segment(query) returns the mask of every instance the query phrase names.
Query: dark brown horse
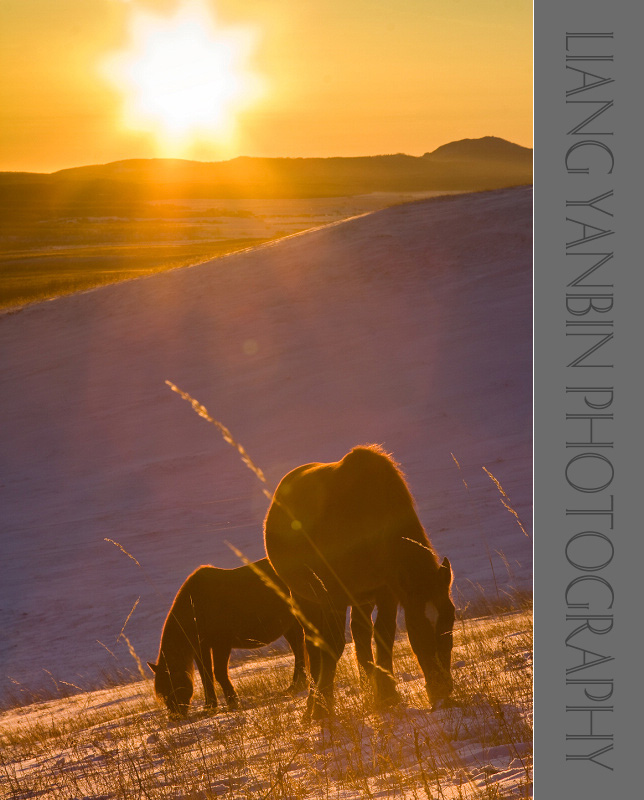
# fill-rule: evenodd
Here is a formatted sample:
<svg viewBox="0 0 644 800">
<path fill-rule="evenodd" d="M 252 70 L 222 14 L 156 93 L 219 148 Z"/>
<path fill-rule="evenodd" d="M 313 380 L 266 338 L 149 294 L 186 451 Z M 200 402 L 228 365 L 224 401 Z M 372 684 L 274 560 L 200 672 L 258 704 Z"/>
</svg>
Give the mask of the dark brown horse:
<svg viewBox="0 0 644 800">
<path fill-rule="evenodd" d="M 337 463 L 302 465 L 286 475 L 278 486 L 265 521 L 265 549 L 278 575 L 286 583 L 306 618 L 319 631 L 324 647 L 316 646 L 315 637 L 307 630 L 307 648 L 316 685 L 308 697 L 307 716 L 322 717 L 332 709 L 333 685 L 337 662 L 344 648 L 344 622 L 348 605 L 358 609 L 363 602 L 374 602 L 385 612 L 379 638 L 376 620 L 376 647 L 380 638 L 384 638 L 383 650 L 390 663 L 391 611 L 394 630 L 396 601 L 403 605 L 410 643 L 424 674 L 430 703 L 448 698 L 452 690 L 451 666 L 452 634 L 455 608 L 450 596 L 452 573 L 447 557 L 440 564 L 419 519 L 409 490 L 399 467 L 382 449 L 375 445 L 355 448 Z M 375 688 L 385 696 L 394 692 L 391 669 Z"/>
<path fill-rule="evenodd" d="M 238 697 L 228 675 L 228 662 L 232 648 L 253 649 L 272 642 L 284 635 L 295 656 L 293 679 L 288 691 L 302 690 L 307 684 L 304 651 L 304 632 L 292 613 L 289 604 L 258 575 L 258 569 L 287 596 L 288 591 L 266 558 L 252 564 L 233 569 L 221 569 L 210 566 L 201 566 L 188 577 L 177 594 L 164 624 L 157 664 L 148 663 L 155 675 L 154 685 L 157 695 L 162 698 L 171 714 L 186 715 L 193 692 L 194 662 L 198 669 L 204 690 L 206 707 L 213 709 L 217 706 L 214 679 L 221 685 L 229 708 L 238 708 Z"/>
</svg>

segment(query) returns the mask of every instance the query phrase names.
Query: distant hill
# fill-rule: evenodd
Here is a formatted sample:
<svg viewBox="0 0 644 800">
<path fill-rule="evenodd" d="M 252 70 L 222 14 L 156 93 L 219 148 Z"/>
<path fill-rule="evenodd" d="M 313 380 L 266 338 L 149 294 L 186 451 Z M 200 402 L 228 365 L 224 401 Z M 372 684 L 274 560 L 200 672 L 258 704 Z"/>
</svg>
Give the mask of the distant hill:
<svg viewBox="0 0 644 800">
<path fill-rule="evenodd" d="M 463 139 L 443 145 L 432 152 L 424 154 L 424 158 L 436 161 L 442 160 L 465 161 L 475 160 L 486 161 L 504 161 L 531 162 L 532 156 L 532 150 L 492 135 L 477 139 Z"/>
<path fill-rule="evenodd" d="M 142 203 L 167 199 L 234 198 L 293 198 L 354 195 L 380 191 L 431 191 L 450 190 L 473 191 L 532 183 L 532 150 L 489 135 L 479 139 L 466 139 L 444 145 L 420 157 L 401 154 L 360 157 L 303 158 L 264 158 L 242 157 L 220 162 L 201 162 L 173 159 L 137 159 L 66 169 L 53 173 L 0 173 L 0 211 L 8 213 L 108 213 L 117 209 L 121 213 Z"/>
</svg>

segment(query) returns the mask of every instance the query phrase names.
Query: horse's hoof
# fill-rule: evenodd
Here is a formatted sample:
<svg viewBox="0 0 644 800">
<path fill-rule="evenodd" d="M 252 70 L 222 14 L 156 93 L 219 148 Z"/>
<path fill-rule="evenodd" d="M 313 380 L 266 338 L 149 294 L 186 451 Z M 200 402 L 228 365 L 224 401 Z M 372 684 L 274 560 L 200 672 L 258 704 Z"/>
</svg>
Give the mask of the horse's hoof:
<svg viewBox="0 0 644 800">
<path fill-rule="evenodd" d="M 173 713 L 168 713 L 168 726 L 173 727 L 177 726 L 182 725 L 188 721 L 188 714 L 185 715 Z"/>
<path fill-rule="evenodd" d="M 285 697 L 293 697 L 295 696 L 306 688 L 306 685 L 300 686 L 295 684 L 291 684 L 282 692 L 280 694 Z"/>
<path fill-rule="evenodd" d="M 318 701 L 313 704 L 311 715 L 311 719 L 315 721 L 320 721 L 329 720 L 333 715 L 333 705 L 323 701 L 321 702 Z"/>
<path fill-rule="evenodd" d="M 313 721 L 322 721 L 327 720 L 331 717 L 332 713 L 329 709 L 326 704 L 317 702 L 313 703 L 309 702 L 305 711 L 302 717 L 302 723 L 307 724 Z"/>
</svg>

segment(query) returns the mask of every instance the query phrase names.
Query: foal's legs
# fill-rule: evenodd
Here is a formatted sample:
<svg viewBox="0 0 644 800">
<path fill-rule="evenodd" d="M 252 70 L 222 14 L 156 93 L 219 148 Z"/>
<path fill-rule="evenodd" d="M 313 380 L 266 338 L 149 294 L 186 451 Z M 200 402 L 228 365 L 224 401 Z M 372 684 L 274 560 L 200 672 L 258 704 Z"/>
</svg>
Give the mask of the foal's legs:
<svg viewBox="0 0 644 800">
<path fill-rule="evenodd" d="M 231 651 L 231 647 L 223 645 L 213 649 L 213 662 L 215 678 L 220 685 L 224 693 L 228 707 L 236 710 L 239 706 L 238 696 L 230 680 L 228 673 L 228 663 Z"/>
<path fill-rule="evenodd" d="M 204 692 L 205 704 L 206 708 L 214 710 L 217 706 L 217 699 L 214 684 L 213 667 L 212 656 L 210 648 L 203 644 L 199 644 L 200 650 L 195 659 L 200 676 Z"/>
<path fill-rule="evenodd" d="M 289 693 L 295 693 L 305 688 L 307 681 L 305 662 L 304 630 L 300 624 L 294 619 L 292 623 L 285 632 L 284 636 L 293 651 L 295 662 L 293 676 L 291 684 L 286 691 Z"/>
</svg>

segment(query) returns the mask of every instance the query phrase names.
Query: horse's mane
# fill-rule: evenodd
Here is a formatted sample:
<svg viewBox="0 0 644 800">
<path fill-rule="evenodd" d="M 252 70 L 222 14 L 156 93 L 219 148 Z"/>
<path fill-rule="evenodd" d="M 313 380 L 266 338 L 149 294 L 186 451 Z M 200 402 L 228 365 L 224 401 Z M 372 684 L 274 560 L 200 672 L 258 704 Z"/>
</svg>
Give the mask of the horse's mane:
<svg viewBox="0 0 644 800">
<path fill-rule="evenodd" d="M 159 660 L 169 658 L 182 661 L 189 670 L 194 650 L 192 642 L 193 636 L 192 626 L 194 626 L 194 605 L 193 596 L 196 587 L 198 592 L 198 579 L 197 575 L 204 567 L 199 567 L 186 580 L 177 593 L 165 621 L 162 632 L 159 653 Z"/>
<path fill-rule="evenodd" d="M 363 462 L 366 458 L 372 461 L 374 455 L 379 456 L 398 472 L 399 475 L 404 478 L 401 466 L 395 460 L 392 454 L 386 451 L 381 444 L 372 444 L 358 445 L 354 447 L 346 454 L 342 460 L 343 463 L 354 462 L 358 463 Z"/>
<path fill-rule="evenodd" d="M 368 444 L 356 446 L 338 463 L 348 469 L 353 469 L 362 474 L 370 472 L 380 474 L 388 479 L 388 488 L 393 491 L 397 490 L 399 500 L 403 508 L 407 506 L 415 511 L 416 504 L 401 466 L 380 444 Z M 428 551 L 437 568 L 439 564 L 438 558 L 424 529 L 421 524 L 418 535 L 422 534 L 419 544 Z"/>
<path fill-rule="evenodd" d="M 393 483 L 404 489 L 405 497 L 415 508 L 415 503 L 402 468 L 386 450 L 379 443 L 355 446 L 339 463 L 348 469 L 354 469 L 362 473 L 372 472 L 376 469 L 384 475 L 396 476 L 398 480 Z"/>
</svg>

